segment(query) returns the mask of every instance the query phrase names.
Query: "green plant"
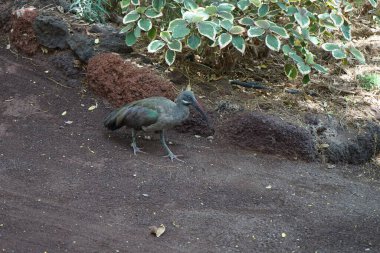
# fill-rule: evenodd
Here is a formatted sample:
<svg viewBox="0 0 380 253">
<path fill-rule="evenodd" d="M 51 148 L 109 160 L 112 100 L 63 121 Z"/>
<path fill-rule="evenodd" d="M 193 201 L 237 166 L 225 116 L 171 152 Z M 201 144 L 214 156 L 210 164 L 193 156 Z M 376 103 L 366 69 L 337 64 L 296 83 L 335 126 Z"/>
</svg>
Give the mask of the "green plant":
<svg viewBox="0 0 380 253">
<path fill-rule="evenodd" d="M 107 9 L 110 5 L 110 1 L 108 0 L 74 0 L 71 5 L 70 7 L 70 11 L 73 11 L 83 19 L 87 21 L 92 23 L 95 22 L 99 22 L 103 23 L 105 21 L 105 17 L 109 15 Z"/>
<path fill-rule="evenodd" d="M 376 73 L 365 73 L 367 74 L 360 75 L 357 77 L 359 81 L 361 87 L 367 90 L 369 90 L 380 89 L 380 74 Z"/>
<path fill-rule="evenodd" d="M 182 52 L 184 46 L 201 54 L 207 46 L 219 51 L 231 45 L 237 50 L 244 54 L 247 45 L 253 44 L 254 40 L 261 40 L 269 49 L 283 53 L 284 57 L 289 60 L 285 67 L 285 73 L 291 79 L 297 78 L 299 72 L 303 77 L 303 82 L 307 83 L 310 79 L 310 74 L 313 69 L 326 74 L 329 70 L 316 62 L 316 55 L 312 52 L 312 48 L 320 48 L 331 53 L 335 59 L 345 59 L 352 57 L 361 63 L 365 63 L 365 57 L 351 44 L 351 34 L 350 17 L 354 9 L 354 5 L 347 1 L 321 0 L 234 0 L 230 1 L 192 0 L 121 0 L 121 6 L 125 15 L 123 21 L 126 26 L 121 31 L 126 34 L 126 44 L 132 46 L 144 33 L 151 41 L 148 47 L 148 52 L 154 53 L 160 51 L 164 51 L 166 64 L 170 65 L 174 63 L 177 53 Z M 373 7 L 377 7 L 377 0 L 369 0 Z"/>
</svg>

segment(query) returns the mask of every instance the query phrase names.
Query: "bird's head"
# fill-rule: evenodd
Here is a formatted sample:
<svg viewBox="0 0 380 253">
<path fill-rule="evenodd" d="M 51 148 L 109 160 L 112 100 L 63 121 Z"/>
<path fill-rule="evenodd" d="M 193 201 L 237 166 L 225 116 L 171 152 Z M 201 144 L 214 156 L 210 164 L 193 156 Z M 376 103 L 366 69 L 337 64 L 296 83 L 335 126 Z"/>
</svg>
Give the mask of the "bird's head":
<svg viewBox="0 0 380 253">
<path fill-rule="evenodd" d="M 208 118 L 205 112 L 200 104 L 195 97 L 194 93 L 190 90 L 186 90 L 182 92 L 181 92 L 178 97 L 177 96 L 176 102 L 186 106 L 193 106 L 202 116 L 207 123 L 208 125 Z"/>
</svg>

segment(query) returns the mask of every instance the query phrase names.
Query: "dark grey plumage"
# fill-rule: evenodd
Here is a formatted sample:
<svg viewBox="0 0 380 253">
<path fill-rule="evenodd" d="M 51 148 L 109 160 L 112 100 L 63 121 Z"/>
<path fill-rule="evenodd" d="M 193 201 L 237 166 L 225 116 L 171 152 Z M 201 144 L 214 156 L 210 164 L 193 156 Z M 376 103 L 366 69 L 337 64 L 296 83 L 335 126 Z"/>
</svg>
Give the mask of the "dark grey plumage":
<svg viewBox="0 0 380 253">
<path fill-rule="evenodd" d="M 125 105 L 109 114 L 104 121 L 104 126 L 111 130 L 115 130 L 125 126 L 132 129 L 132 146 L 135 154 L 138 152 L 143 152 L 136 146 L 136 131 L 142 130 L 147 131 L 160 132 L 160 138 L 161 142 L 168 154 L 167 156 L 173 161 L 175 159 L 179 160 L 178 156 L 174 155 L 168 147 L 165 140 L 165 130 L 179 124 L 189 116 L 189 105 L 194 106 L 202 115 L 206 121 L 208 120 L 206 115 L 196 99 L 192 91 L 188 90 L 181 92 L 174 102 L 164 97 L 152 97 L 136 101 Z"/>
</svg>

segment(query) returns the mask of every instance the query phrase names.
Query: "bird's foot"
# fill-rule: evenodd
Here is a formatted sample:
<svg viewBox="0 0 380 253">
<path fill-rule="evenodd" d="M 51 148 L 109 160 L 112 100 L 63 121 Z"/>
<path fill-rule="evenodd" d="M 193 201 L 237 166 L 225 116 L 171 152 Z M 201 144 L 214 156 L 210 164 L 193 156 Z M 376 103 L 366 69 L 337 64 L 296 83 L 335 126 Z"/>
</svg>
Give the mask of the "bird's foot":
<svg viewBox="0 0 380 253">
<path fill-rule="evenodd" d="M 136 147 L 138 146 L 134 143 L 131 144 L 131 145 L 133 149 L 134 155 L 137 155 L 137 153 L 147 153 L 143 151 L 142 152 L 142 148 Z"/>
<path fill-rule="evenodd" d="M 168 155 L 162 157 L 169 157 L 173 163 L 174 160 L 177 160 L 181 162 L 185 162 L 177 157 L 181 157 L 183 155 L 176 155 L 171 152 L 169 152 Z"/>
</svg>

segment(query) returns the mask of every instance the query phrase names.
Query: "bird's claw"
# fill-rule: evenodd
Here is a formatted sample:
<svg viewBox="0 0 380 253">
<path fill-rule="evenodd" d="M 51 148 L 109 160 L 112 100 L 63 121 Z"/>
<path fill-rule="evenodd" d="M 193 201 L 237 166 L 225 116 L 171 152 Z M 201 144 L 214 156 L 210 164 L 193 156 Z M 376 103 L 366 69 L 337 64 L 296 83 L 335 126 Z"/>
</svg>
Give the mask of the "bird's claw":
<svg viewBox="0 0 380 253">
<path fill-rule="evenodd" d="M 173 163 L 174 160 L 177 160 L 181 162 L 185 162 L 177 157 L 181 157 L 183 155 L 176 155 L 171 152 L 169 152 L 168 155 L 162 157 L 169 157 Z"/>
<path fill-rule="evenodd" d="M 133 143 L 131 145 L 133 149 L 134 155 L 137 155 L 137 153 L 147 153 L 143 151 L 142 152 L 142 148 L 137 147 L 137 145 Z"/>
</svg>

